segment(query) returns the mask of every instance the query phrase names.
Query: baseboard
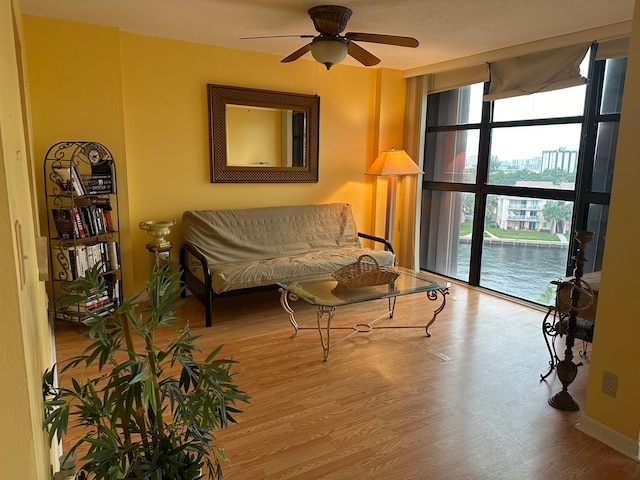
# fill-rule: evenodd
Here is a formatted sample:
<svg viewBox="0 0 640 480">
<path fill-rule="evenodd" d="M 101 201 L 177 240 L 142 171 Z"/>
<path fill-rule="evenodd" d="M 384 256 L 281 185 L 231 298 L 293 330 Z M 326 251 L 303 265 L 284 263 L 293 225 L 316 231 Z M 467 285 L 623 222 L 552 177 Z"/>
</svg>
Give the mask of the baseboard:
<svg viewBox="0 0 640 480">
<path fill-rule="evenodd" d="M 610 427 L 582 413 L 575 427 L 581 431 L 627 456 L 639 462 L 640 446 L 637 440 L 627 437 Z"/>
</svg>

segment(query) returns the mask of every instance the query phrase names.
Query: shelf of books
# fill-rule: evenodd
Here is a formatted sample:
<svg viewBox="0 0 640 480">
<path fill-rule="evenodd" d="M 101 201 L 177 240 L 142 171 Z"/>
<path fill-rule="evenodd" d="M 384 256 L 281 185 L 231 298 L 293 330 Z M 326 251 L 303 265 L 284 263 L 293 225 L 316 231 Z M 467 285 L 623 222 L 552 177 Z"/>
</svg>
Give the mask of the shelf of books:
<svg viewBox="0 0 640 480">
<path fill-rule="evenodd" d="M 51 266 L 51 309 L 55 319 L 74 321 L 80 323 L 94 315 L 102 315 L 120 305 L 122 294 L 118 202 L 115 164 L 112 154 L 104 145 L 94 142 L 60 142 L 50 148 L 45 156 L 44 169 Z M 88 269 L 97 269 L 104 280 L 104 288 L 79 302 L 69 305 L 62 299 L 68 295 L 67 288 L 70 282 L 85 275 Z"/>
</svg>

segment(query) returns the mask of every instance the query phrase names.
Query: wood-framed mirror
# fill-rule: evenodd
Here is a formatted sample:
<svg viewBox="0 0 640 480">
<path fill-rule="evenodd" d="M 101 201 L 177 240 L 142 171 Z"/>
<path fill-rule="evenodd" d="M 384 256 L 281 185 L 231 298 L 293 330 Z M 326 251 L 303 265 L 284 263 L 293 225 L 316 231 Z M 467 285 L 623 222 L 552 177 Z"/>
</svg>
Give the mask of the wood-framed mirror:
<svg viewBox="0 0 640 480">
<path fill-rule="evenodd" d="M 255 183 L 318 182 L 319 118 L 319 96 L 207 84 L 210 127 L 211 183 Z"/>
</svg>

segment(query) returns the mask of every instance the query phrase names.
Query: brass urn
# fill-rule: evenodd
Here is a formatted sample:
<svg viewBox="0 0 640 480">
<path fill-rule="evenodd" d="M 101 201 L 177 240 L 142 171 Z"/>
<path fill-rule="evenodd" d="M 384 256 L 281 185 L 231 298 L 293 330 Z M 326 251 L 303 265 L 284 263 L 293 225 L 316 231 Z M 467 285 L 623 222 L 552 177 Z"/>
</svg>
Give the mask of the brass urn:
<svg viewBox="0 0 640 480">
<path fill-rule="evenodd" d="M 170 219 L 172 220 L 148 221 L 139 223 L 140 229 L 145 230 L 154 240 L 147 244 L 146 247 L 150 250 L 163 250 L 171 248 L 172 244 L 164 238 L 170 233 L 170 229 L 176 222 L 175 218 Z"/>
</svg>

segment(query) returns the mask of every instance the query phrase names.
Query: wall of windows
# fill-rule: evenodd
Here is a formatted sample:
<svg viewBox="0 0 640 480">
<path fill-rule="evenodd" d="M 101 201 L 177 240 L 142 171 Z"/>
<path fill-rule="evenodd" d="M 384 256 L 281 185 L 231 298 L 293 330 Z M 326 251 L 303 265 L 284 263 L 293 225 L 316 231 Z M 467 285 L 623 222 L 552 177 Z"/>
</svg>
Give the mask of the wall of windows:
<svg viewBox="0 0 640 480">
<path fill-rule="evenodd" d="M 426 126 L 425 159 L 421 221 L 420 268 L 536 303 L 548 304 L 554 291 L 549 282 L 572 272 L 573 233 L 577 228 L 594 232 L 594 239 L 587 246 L 586 272 L 601 269 L 626 63 L 626 58 L 596 60 L 593 54 L 587 56 L 581 68 L 588 84 L 553 91 L 484 102 L 482 98 L 489 84 L 476 84 L 428 96 Z"/>
</svg>

